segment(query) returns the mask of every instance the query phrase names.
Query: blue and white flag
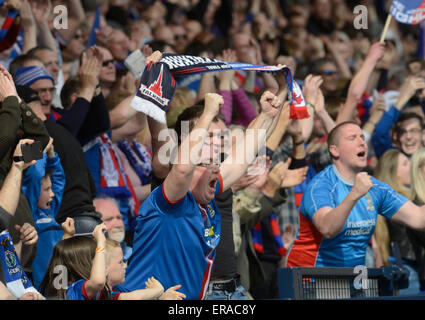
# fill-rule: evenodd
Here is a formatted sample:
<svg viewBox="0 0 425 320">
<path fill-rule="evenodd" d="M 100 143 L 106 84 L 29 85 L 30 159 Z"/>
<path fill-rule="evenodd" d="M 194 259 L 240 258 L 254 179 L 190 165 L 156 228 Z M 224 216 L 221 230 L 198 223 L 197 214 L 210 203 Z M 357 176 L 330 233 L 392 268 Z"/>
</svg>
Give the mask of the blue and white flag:
<svg viewBox="0 0 425 320">
<path fill-rule="evenodd" d="M 11 238 L 7 230 L 0 233 L 0 260 L 2 264 L 3 269 L 7 288 L 15 297 L 19 298 L 23 295 L 28 292 L 32 292 L 39 293 L 33 286 L 31 282 L 24 271 L 22 266 L 19 260 Z"/>
<path fill-rule="evenodd" d="M 411 24 L 413 25 L 418 24 L 425 19 L 425 0 L 393 0 L 393 2 L 389 12 L 392 17 L 396 20 L 401 23 L 407 24 Z"/>
</svg>

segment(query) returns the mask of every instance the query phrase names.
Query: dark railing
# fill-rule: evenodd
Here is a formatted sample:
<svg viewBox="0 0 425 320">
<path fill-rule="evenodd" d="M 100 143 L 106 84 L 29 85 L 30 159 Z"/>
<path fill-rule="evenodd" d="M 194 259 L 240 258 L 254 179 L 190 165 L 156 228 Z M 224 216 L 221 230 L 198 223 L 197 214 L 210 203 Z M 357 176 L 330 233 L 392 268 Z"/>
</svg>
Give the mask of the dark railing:
<svg viewBox="0 0 425 320">
<path fill-rule="evenodd" d="M 305 300 L 324 300 L 347 299 L 372 299 L 382 297 L 397 297 L 399 289 L 403 289 L 408 287 L 409 270 L 395 265 L 378 268 L 364 268 L 362 271 L 354 268 L 322 268 L 304 267 L 284 268 L 278 269 L 279 295 L 280 299 Z"/>
</svg>

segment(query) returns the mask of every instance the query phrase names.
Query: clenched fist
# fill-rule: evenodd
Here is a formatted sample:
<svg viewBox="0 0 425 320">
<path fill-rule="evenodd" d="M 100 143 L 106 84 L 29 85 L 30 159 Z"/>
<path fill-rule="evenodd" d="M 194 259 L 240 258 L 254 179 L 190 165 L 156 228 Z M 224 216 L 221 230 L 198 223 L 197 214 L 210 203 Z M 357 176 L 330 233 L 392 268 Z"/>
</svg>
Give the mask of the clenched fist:
<svg viewBox="0 0 425 320">
<path fill-rule="evenodd" d="M 371 176 L 367 173 L 366 172 L 362 172 L 357 174 L 355 180 L 354 185 L 351 191 L 353 195 L 357 200 L 366 195 L 373 185 Z"/>
<path fill-rule="evenodd" d="M 214 93 L 207 93 L 205 96 L 205 106 L 204 113 L 206 113 L 211 116 L 214 117 L 219 113 L 220 108 L 224 103 L 223 97 L 221 95 Z"/>
<path fill-rule="evenodd" d="M 271 92 L 269 91 L 265 91 L 262 95 L 260 99 L 261 110 L 270 117 L 275 117 L 279 111 L 280 105 L 281 107 L 282 102 L 278 97 Z"/>
</svg>

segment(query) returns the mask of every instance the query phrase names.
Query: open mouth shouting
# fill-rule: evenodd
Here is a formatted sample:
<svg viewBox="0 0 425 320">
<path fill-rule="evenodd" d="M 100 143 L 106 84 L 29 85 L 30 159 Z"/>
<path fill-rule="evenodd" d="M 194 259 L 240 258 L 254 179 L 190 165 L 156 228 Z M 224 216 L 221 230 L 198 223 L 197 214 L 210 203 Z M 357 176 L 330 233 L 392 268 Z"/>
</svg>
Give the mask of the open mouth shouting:
<svg viewBox="0 0 425 320">
<path fill-rule="evenodd" d="M 360 158 L 365 158 L 366 156 L 366 151 L 361 151 L 357 153 L 357 156 Z"/>
<path fill-rule="evenodd" d="M 209 183 L 210 191 L 215 192 L 216 187 L 216 183 L 218 179 L 219 178 L 216 178 L 212 179 Z"/>
</svg>

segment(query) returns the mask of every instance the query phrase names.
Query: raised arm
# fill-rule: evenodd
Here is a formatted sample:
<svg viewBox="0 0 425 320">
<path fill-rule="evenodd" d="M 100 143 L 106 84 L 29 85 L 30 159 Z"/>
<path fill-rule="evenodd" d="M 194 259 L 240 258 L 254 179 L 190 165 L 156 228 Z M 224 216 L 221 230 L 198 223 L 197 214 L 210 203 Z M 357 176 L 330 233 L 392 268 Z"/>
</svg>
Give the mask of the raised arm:
<svg viewBox="0 0 425 320">
<path fill-rule="evenodd" d="M 12 165 L 0 190 L 0 205 L 12 216 L 14 215 L 17 207 L 20 195 L 21 186 L 22 178 L 22 174 L 25 169 L 36 163 L 35 159 L 32 162 L 26 163 L 22 160 L 17 160 L 13 161 Z M 20 140 L 15 149 L 13 156 L 15 159 L 19 159 L 22 155 L 21 146 L 23 144 L 32 144 L 34 140 L 24 139 Z"/>
<path fill-rule="evenodd" d="M 64 29 L 60 29 L 58 30 L 61 35 L 66 41 L 70 41 L 74 37 L 75 33 L 80 25 L 85 19 L 85 12 L 81 0 L 68 0 L 66 6 L 68 13 L 68 28 Z"/>
<path fill-rule="evenodd" d="M 23 47 L 22 52 L 25 54 L 31 49 L 37 46 L 37 38 L 36 25 L 35 21 L 30 4 L 29 4 L 28 0 L 23 0 L 22 5 L 20 10 L 21 24 L 23 32 Z"/>
<path fill-rule="evenodd" d="M 198 119 L 194 128 L 187 137 L 182 137 L 182 142 L 178 150 L 177 159 L 177 163 L 173 165 L 172 169 L 166 178 L 163 186 L 166 197 L 171 202 L 182 199 L 186 194 L 191 184 L 195 166 L 199 163 L 203 144 L 208 134 L 208 129 L 213 119 L 219 112 L 219 107 L 223 104 L 223 100 L 220 95 L 212 93 L 207 93 L 205 97 L 205 108 L 200 118 Z"/>
<path fill-rule="evenodd" d="M 58 48 L 56 44 L 55 38 L 54 38 L 49 26 L 49 18 L 52 11 L 52 7 L 51 0 L 44 0 L 40 1 L 32 1 L 31 4 L 33 15 L 36 22 L 37 29 L 37 33 L 38 45 L 43 46 L 49 47 L 51 49 L 56 53 L 58 53 Z"/>
<path fill-rule="evenodd" d="M 261 97 L 260 102 L 262 111 L 251 123 L 247 129 L 247 133 L 236 145 L 231 154 L 222 164 L 221 171 L 223 179 L 223 190 L 226 190 L 242 177 L 248 167 L 255 159 L 260 148 L 265 146 L 266 141 L 273 131 L 274 130 L 279 119 L 283 103 L 277 96 L 267 90 Z M 250 147 L 252 152 L 247 152 L 246 147 Z M 242 157 L 240 160 L 241 155 L 240 152 L 243 152 Z"/>
<path fill-rule="evenodd" d="M 90 298 L 94 297 L 104 288 L 106 281 L 106 254 L 105 249 L 106 239 L 104 233 L 106 230 L 106 225 L 103 223 L 96 226 L 93 232 L 93 237 L 95 238 L 97 246 L 95 255 L 93 260 L 90 274 L 90 278 L 86 281 L 85 287 L 87 294 Z"/>
<path fill-rule="evenodd" d="M 310 116 L 309 118 L 301 119 L 302 135 L 305 142 L 309 140 L 313 130 L 315 112 L 314 111 L 319 97 L 319 93 L 320 87 L 323 82 L 323 80 L 321 76 L 308 75 L 305 79 L 305 85 L 303 88 L 303 92 L 305 100 L 307 105 L 307 109 Z"/>
<path fill-rule="evenodd" d="M 380 120 L 385 112 L 385 100 L 384 96 L 380 95 L 381 96 L 375 95 L 374 98 L 372 106 L 370 110 L 370 114 L 369 118 L 363 126 L 362 130 L 371 136 Z"/>
<path fill-rule="evenodd" d="M 326 131 L 329 133 L 336 125 L 335 121 L 333 120 L 327 111 L 325 107 L 325 100 L 322 92 L 319 88 L 318 92 L 318 96 L 315 107 L 315 116 L 317 116 L 322 122 L 325 127 Z"/>
<path fill-rule="evenodd" d="M 364 61 L 362 66 L 358 72 L 353 78 L 350 84 L 346 101 L 344 105 L 341 109 L 338 115 L 336 122 L 337 124 L 343 122 L 352 120 L 356 109 L 356 107 L 367 87 L 368 80 L 371 76 L 374 69 L 379 60 L 383 57 L 385 48 L 385 44 L 378 42 L 372 45 L 367 56 Z"/>
</svg>

